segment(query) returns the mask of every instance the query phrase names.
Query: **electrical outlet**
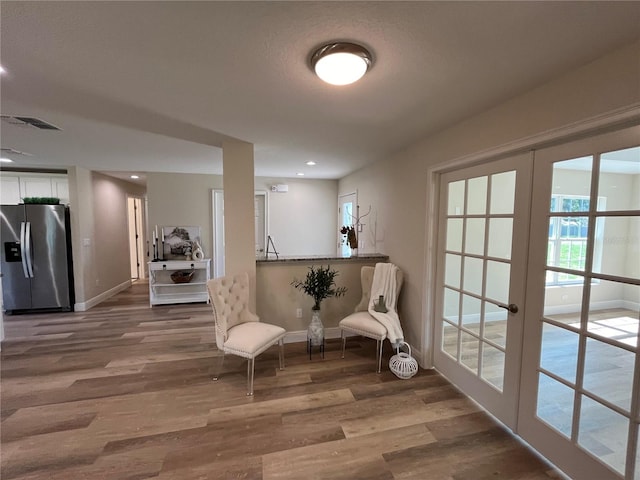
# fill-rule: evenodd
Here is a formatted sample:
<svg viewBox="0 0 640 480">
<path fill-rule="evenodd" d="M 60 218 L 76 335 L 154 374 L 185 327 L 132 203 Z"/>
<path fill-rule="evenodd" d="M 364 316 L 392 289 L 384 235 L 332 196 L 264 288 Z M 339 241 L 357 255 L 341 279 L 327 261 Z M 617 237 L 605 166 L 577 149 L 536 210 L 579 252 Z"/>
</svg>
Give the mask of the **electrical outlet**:
<svg viewBox="0 0 640 480">
<path fill-rule="evenodd" d="M 297 308 L 296 311 L 296 318 L 302 318 L 302 310 L 301 308 Z"/>
</svg>

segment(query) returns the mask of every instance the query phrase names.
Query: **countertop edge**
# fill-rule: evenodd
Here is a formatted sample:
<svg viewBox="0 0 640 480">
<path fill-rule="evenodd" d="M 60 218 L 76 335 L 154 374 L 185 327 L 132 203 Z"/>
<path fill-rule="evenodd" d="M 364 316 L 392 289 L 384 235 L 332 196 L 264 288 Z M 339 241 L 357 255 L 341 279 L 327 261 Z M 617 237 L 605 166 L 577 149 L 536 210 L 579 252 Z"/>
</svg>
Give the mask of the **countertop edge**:
<svg viewBox="0 0 640 480">
<path fill-rule="evenodd" d="M 373 253 L 371 254 L 363 254 L 351 257 L 327 256 L 310 256 L 270 258 L 268 259 L 256 259 L 256 265 L 264 265 L 280 263 L 313 263 L 336 262 L 345 263 L 363 261 L 372 261 L 376 260 L 381 261 L 385 261 L 389 259 L 388 255 Z"/>
</svg>

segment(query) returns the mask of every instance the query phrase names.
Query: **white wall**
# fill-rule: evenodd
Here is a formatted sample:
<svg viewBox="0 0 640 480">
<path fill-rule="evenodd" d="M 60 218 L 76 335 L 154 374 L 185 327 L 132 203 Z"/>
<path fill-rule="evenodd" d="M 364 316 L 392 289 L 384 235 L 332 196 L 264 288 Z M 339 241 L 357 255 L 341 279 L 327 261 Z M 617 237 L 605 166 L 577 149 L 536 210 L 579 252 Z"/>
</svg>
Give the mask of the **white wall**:
<svg viewBox="0 0 640 480">
<path fill-rule="evenodd" d="M 268 233 L 272 238 L 277 250 L 281 255 L 288 256 L 323 255 L 335 255 L 337 250 L 337 199 L 338 182 L 334 180 L 307 180 L 259 177 L 255 179 L 255 190 L 266 190 L 268 197 Z M 288 184 L 289 191 L 284 193 L 271 192 L 271 186 L 277 184 Z"/>
<path fill-rule="evenodd" d="M 426 221 L 431 212 L 427 197 L 427 172 L 430 167 L 459 159 L 513 143 L 616 110 L 640 104 L 640 42 L 636 42 L 496 107 L 428 137 L 393 156 L 341 179 L 339 183 L 339 193 L 358 191 L 360 206 L 372 205 L 376 250 L 388 255 L 405 273 L 405 283 L 400 301 L 405 335 L 409 342 L 424 354 L 423 363 L 427 361 L 430 332 L 426 326 L 433 313 L 426 309 L 428 294 L 426 290 L 427 269 L 432 267 L 427 264 L 426 239 Z"/>
<path fill-rule="evenodd" d="M 294 255 L 335 254 L 337 238 L 337 180 L 309 180 L 257 177 L 254 180 L 254 189 L 267 191 L 268 201 L 268 230 L 280 255 Z M 150 230 L 156 225 L 201 225 L 202 244 L 206 257 L 211 258 L 213 253 L 212 220 L 213 216 L 211 194 L 211 189 L 222 189 L 222 175 L 212 175 L 147 173 L 148 219 Z M 270 191 L 272 184 L 284 184 L 289 186 L 288 193 L 274 193 Z"/>
</svg>

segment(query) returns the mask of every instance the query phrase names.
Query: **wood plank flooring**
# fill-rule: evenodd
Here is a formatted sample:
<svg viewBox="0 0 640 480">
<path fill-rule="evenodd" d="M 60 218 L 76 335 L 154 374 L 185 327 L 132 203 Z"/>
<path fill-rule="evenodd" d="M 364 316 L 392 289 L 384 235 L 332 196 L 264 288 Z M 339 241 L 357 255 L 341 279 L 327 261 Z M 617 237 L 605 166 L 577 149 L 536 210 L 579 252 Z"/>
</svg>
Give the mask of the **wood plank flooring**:
<svg viewBox="0 0 640 480">
<path fill-rule="evenodd" d="M 416 479 L 459 480 L 560 478 L 561 476 L 434 371 L 421 370 L 411 380 L 400 380 L 386 369 L 381 375 L 375 374 L 375 342 L 358 338 L 349 340 L 346 358 L 341 360 L 339 341 L 328 341 L 325 359 L 315 354 L 310 362 L 303 343 L 285 344 L 286 369 L 279 372 L 277 349 L 268 350 L 256 360 L 255 397 L 246 397 L 246 363 L 235 357 L 226 358 L 224 374 L 218 382 L 210 381 L 217 355 L 210 306 L 201 304 L 148 307 L 148 286 L 141 282 L 87 312 L 5 316 L 6 341 L 2 344 L 1 387 L 1 479 L 25 480 L 260 479 L 266 480 L 337 479 Z"/>
</svg>

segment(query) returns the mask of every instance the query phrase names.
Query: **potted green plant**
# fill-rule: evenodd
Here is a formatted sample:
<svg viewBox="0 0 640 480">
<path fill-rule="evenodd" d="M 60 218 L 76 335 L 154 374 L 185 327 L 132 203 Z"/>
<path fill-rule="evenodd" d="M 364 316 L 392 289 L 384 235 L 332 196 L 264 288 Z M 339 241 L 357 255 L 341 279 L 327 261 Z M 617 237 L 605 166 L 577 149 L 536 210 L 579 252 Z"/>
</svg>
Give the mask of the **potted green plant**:
<svg viewBox="0 0 640 480">
<path fill-rule="evenodd" d="M 347 291 L 347 287 L 337 287 L 335 283 L 335 278 L 339 273 L 328 265 L 326 268 L 321 266 L 317 267 L 310 267 L 305 279 L 301 280 L 294 279 L 291 283 L 291 285 L 307 294 L 314 300 L 314 304 L 312 308 L 312 318 L 308 330 L 307 335 L 309 346 L 323 345 L 324 339 L 324 329 L 320 317 L 320 305 L 323 300 L 330 297 L 339 297 L 344 295 Z"/>
</svg>

